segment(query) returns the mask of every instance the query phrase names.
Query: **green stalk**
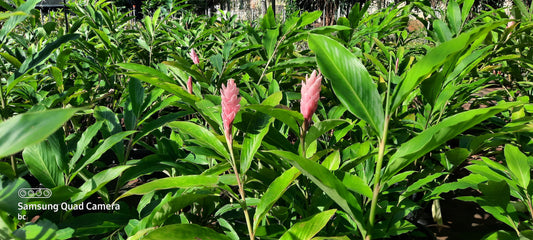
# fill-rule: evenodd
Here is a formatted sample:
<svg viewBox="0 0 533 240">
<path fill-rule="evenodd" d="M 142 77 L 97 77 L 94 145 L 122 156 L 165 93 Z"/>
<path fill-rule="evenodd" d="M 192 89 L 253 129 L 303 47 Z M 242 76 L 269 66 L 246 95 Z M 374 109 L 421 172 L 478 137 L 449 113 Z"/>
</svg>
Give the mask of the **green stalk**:
<svg viewBox="0 0 533 240">
<path fill-rule="evenodd" d="M 371 204 L 370 214 L 369 218 L 370 228 L 369 234 L 368 234 L 366 239 L 371 240 L 371 232 L 374 226 L 375 218 L 375 213 L 377 205 L 377 202 L 381 186 L 380 185 L 381 172 L 383 161 L 386 144 L 386 138 L 388 129 L 389 117 L 388 115 L 385 120 L 384 127 L 384 132 L 379 144 L 379 149 L 375 172 L 374 183 L 373 194 Z"/>
<path fill-rule="evenodd" d="M 367 240 L 372 240 L 372 232 L 374 227 L 376 210 L 379 195 L 381 188 L 380 182 L 381 180 L 381 173 L 386 145 L 387 134 L 388 132 L 388 127 L 390 119 L 389 111 L 390 107 L 390 80 L 392 77 L 390 76 L 391 72 L 390 66 L 393 59 L 389 59 L 389 75 L 387 87 L 385 109 L 385 118 L 382 135 L 380 139 L 378 152 L 378 156 L 375 170 L 374 181 L 373 196 L 372 194 L 371 207 L 369 217 L 369 227 L 367 235 L 365 238 Z"/>
<path fill-rule="evenodd" d="M 300 130 L 301 130 L 300 139 L 300 145 L 302 149 L 302 157 L 305 158 L 306 158 L 305 140 L 307 128 L 306 126 L 307 124 L 305 120 L 302 127 Z"/>
<path fill-rule="evenodd" d="M 269 58 L 264 69 L 263 70 L 261 75 L 257 83 L 259 85 L 263 77 L 265 76 L 267 68 L 268 68 L 270 63 L 273 59 L 277 52 L 278 48 L 285 39 L 287 35 L 290 31 L 288 32 L 282 36 L 280 40 L 278 41 L 272 54 Z"/>
<path fill-rule="evenodd" d="M 243 208 L 246 222 L 249 234 L 250 240 L 254 240 L 254 234 L 251 221 L 250 222 L 250 217 L 247 208 L 246 200 L 245 197 L 244 186 L 241 181 L 240 176 L 237 169 L 232 146 L 232 142 L 231 144 L 232 138 L 231 141 L 227 141 L 227 145 L 230 152 L 231 162 L 232 167 L 238 184 L 239 192 L 242 201 L 241 202 L 241 207 Z"/>
</svg>

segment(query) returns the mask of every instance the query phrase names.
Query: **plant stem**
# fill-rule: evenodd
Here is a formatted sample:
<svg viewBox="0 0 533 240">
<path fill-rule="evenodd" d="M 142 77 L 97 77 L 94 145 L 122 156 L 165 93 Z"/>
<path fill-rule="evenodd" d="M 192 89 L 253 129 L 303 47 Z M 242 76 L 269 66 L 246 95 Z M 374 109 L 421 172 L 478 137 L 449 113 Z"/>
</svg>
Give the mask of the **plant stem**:
<svg viewBox="0 0 533 240">
<path fill-rule="evenodd" d="M 383 161 L 386 144 L 386 139 L 388 127 L 389 117 L 387 116 L 384 123 L 384 132 L 379 144 L 378 157 L 376 165 L 374 180 L 373 196 L 372 197 L 370 213 L 369 218 L 370 229 L 366 239 L 371 239 L 372 231 L 374 226 L 375 218 L 375 213 L 377 205 L 377 202 L 381 186 L 380 185 L 381 172 Z"/>
<path fill-rule="evenodd" d="M 240 178 L 240 176 L 237 169 L 233 151 L 232 144 L 229 140 L 227 144 L 229 151 L 230 151 L 231 163 L 237 182 L 239 190 L 239 193 L 241 197 L 241 205 L 243 209 L 247 226 L 249 234 L 250 240 L 254 240 L 254 234 L 248 211 L 245 197 L 244 186 Z"/>
<path fill-rule="evenodd" d="M 17 172 L 15 159 L 13 155 L 10 156 L 11 160 L 12 169 L 13 171 L 15 176 L 17 176 Z"/>
<path fill-rule="evenodd" d="M 527 198 L 527 202 L 528 208 L 531 218 L 532 220 L 533 218 L 533 210 L 531 198 L 530 198 L 528 193 L 527 192 L 526 190 Z"/>
<path fill-rule="evenodd" d="M 278 48 L 285 39 L 287 35 L 286 33 L 285 35 L 283 35 L 279 41 L 278 41 L 272 54 L 269 58 L 263 71 L 257 83 L 259 85 L 263 77 L 265 76 L 266 72 L 267 69 L 270 63 L 276 54 Z"/>
<path fill-rule="evenodd" d="M 369 218 L 369 227 L 367 235 L 365 238 L 367 240 L 372 240 L 372 233 L 374 226 L 376 210 L 379 194 L 381 186 L 380 183 L 381 179 L 381 172 L 386 145 L 386 142 L 389 122 L 390 120 L 390 111 L 389 113 L 390 105 L 390 79 L 392 78 L 390 75 L 391 72 L 389 68 L 389 80 L 387 86 L 387 91 L 385 109 L 385 119 L 383 127 L 383 132 L 379 144 L 378 157 L 375 170 L 374 185 Z M 389 61 L 392 62 L 391 58 Z"/>
<path fill-rule="evenodd" d="M 299 130 L 301 130 L 300 139 L 300 145 L 302 149 L 302 157 L 305 158 L 306 158 L 305 140 L 306 134 L 307 129 L 306 128 L 306 122 L 304 121 L 302 128 Z"/>
</svg>

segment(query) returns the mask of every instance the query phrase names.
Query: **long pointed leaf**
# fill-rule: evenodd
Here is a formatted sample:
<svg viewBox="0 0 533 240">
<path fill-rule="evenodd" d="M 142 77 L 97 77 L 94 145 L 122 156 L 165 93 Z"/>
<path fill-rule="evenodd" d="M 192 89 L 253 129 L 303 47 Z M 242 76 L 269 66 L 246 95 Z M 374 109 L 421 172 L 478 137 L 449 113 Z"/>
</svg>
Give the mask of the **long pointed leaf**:
<svg viewBox="0 0 533 240">
<path fill-rule="evenodd" d="M 110 149 L 116 144 L 120 142 L 126 137 L 134 133 L 136 131 L 127 131 L 123 132 L 120 132 L 113 135 L 106 139 L 97 147 L 93 153 L 89 155 L 84 157 L 78 164 L 76 164 L 75 170 L 71 176 L 70 179 L 71 180 L 84 168 L 88 165 L 99 159 L 106 151 Z"/>
<path fill-rule="evenodd" d="M 381 136 L 383 130 L 384 118 L 384 113 L 380 95 L 370 75 L 359 59 L 352 53 L 338 42 L 326 36 L 311 34 L 309 37 L 309 47 L 315 52 L 318 65 L 324 76 L 330 80 L 334 92 L 344 106 L 355 115 L 365 121 Z"/>
<path fill-rule="evenodd" d="M 500 25 L 501 25 L 507 21 L 497 21 L 473 29 L 467 32 L 462 34 L 455 38 L 441 44 L 430 51 L 410 69 L 400 83 L 395 89 L 393 95 L 393 99 L 391 111 L 395 110 L 418 85 L 442 65 L 455 55 L 467 50 L 471 43 L 484 36 L 490 31 Z"/>
<path fill-rule="evenodd" d="M 294 166 L 286 171 L 280 176 L 275 179 L 270 185 L 261 198 L 259 203 L 258 203 L 256 211 L 253 218 L 254 225 L 253 228 L 255 232 L 261 221 L 265 218 L 268 211 L 272 208 L 275 203 L 285 192 L 288 188 L 301 173 Z"/>
<path fill-rule="evenodd" d="M 25 113 L 11 118 L 1 123 L 0 124 L 0 158 L 19 152 L 26 147 L 37 143 L 45 139 L 59 128 L 80 109 L 71 108 L 69 109 L 57 109 L 38 112 Z"/>
<path fill-rule="evenodd" d="M 171 177 L 159 179 L 144 184 L 134 188 L 130 190 L 123 194 L 115 200 L 115 202 L 122 198 L 127 197 L 133 195 L 142 195 L 158 190 L 180 188 L 186 188 L 206 186 L 209 187 L 215 186 L 219 181 L 219 176 L 213 175 L 187 175 L 185 176 Z"/>
<path fill-rule="evenodd" d="M 530 165 L 529 167 L 527 156 L 520 151 L 516 146 L 510 145 L 509 144 L 505 146 L 504 153 L 507 165 L 512 174 L 515 176 L 517 181 L 522 188 L 527 189 L 531 180 L 530 175 Z"/>
<path fill-rule="evenodd" d="M 445 119 L 436 125 L 429 128 L 399 147 L 397 151 L 391 158 L 384 174 L 383 181 L 387 180 L 420 157 L 443 144 L 454 137 L 494 115 L 515 106 L 523 104 L 519 102 L 513 102 L 511 103 L 505 103 L 492 107 L 472 110 L 454 115 Z"/>
<path fill-rule="evenodd" d="M 191 122 L 176 121 L 168 124 L 171 128 L 177 128 L 182 132 L 192 136 L 193 137 L 207 147 L 211 148 L 213 150 L 226 159 L 230 159 L 229 153 L 224 146 L 221 141 L 216 138 L 215 135 L 206 129 Z"/>
<path fill-rule="evenodd" d="M 336 176 L 323 166 L 315 162 L 305 158 L 303 158 L 293 153 L 284 151 L 274 150 L 272 153 L 288 161 L 299 170 L 315 184 L 321 189 L 335 202 L 348 214 L 361 230 L 363 230 L 362 225 L 364 221 L 361 206 L 355 197 L 351 194 L 340 180 Z"/>
<path fill-rule="evenodd" d="M 96 192 L 104 186 L 109 182 L 121 175 L 123 171 L 131 167 L 131 165 L 123 165 L 107 169 L 96 174 L 90 179 L 85 182 L 79 189 L 81 192 L 76 193 L 71 199 L 72 202 L 82 201 L 86 199 Z"/>
<path fill-rule="evenodd" d="M 59 167 L 56 162 L 56 157 L 53 152 L 50 145 L 47 141 L 45 141 L 38 144 L 30 146 L 24 149 L 23 154 L 23 158 L 30 171 L 39 181 L 42 184 L 46 187 L 50 188 L 62 185 L 64 184 L 64 178 L 62 173 Z"/>
<path fill-rule="evenodd" d="M 280 240 L 309 240 L 315 236 L 318 232 L 324 228 L 327 223 L 337 210 L 333 209 L 316 214 L 307 220 L 301 221 L 293 225 L 286 233 L 281 236 Z"/>
<path fill-rule="evenodd" d="M 148 240 L 171 239 L 188 239 L 217 240 L 229 240 L 231 239 L 222 234 L 218 233 L 212 229 L 193 224 L 174 224 L 170 225 L 166 225 L 148 233 L 143 239 Z"/>
</svg>

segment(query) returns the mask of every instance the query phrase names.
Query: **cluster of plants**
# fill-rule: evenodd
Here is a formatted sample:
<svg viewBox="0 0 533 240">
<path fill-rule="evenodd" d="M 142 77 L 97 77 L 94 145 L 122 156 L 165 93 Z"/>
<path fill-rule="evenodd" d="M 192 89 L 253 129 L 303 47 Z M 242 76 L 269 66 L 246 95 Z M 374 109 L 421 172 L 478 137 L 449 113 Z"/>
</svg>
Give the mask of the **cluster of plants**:
<svg viewBox="0 0 533 240">
<path fill-rule="evenodd" d="M 421 0 L 368 13 L 368 5 L 354 5 L 348 16 L 339 18 L 336 25 L 311 28 L 322 12 L 296 12 L 282 23 L 270 8 L 258 22 L 241 21 L 222 12 L 213 17 L 199 16 L 189 11 L 189 5 L 177 1 L 139 19 L 108 1 L 70 2 L 68 15 L 56 11 L 43 16 L 35 7 L 39 0 L 0 4 L 8 11 L 0 13 L 0 239 L 342 239 L 433 238 L 433 234 L 416 220 L 419 213 L 431 209 L 434 223 L 444 225 L 439 201 L 448 193 L 463 201 L 473 202 L 508 227 L 485 234 L 484 239 L 531 239 L 533 214 L 531 177 L 532 157 L 532 74 L 533 7 L 516 0 L 510 19 L 503 8 L 470 14 L 474 0 L 450 0 L 445 11 L 434 10 Z M 21 190 L 32 188 L 47 191 L 47 197 L 21 196 Z M 416 18 L 426 27 L 412 32 L 406 24 Z M 23 206 L 44 206 L 35 210 Z"/>
</svg>

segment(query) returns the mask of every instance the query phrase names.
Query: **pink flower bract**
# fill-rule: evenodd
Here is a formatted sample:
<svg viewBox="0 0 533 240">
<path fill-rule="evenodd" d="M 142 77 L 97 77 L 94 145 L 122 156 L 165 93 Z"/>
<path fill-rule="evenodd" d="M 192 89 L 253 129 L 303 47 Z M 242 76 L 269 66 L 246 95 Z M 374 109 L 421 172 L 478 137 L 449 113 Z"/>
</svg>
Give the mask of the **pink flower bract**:
<svg viewBox="0 0 533 240">
<path fill-rule="evenodd" d="M 226 139 L 230 142 L 232 138 L 231 134 L 231 130 L 232 124 L 236 115 L 240 108 L 240 102 L 241 98 L 238 96 L 239 90 L 236 85 L 233 79 L 231 79 L 227 82 L 227 86 L 222 85 L 221 93 L 222 103 L 222 116 L 225 134 Z"/>
<path fill-rule="evenodd" d="M 199 64 L 199 58 L 194 49 L 191 49 L 190 56 L 190 57 L 193 61 L 194 64 Z"/>
<path fill-rule="evenodd" d="M 317 73 L 315 69 L 309 78 L 306 74 L 306 81 L 302 83 L 301 94 L 300 111 L 304 117 L 305 121 L 305 127 L 307 128 L 308 124 L 311 122 L 311 118 L 313 114 L 316 110 L 318 101 L 320 96 L 321 82 L 322 78 L 321 73 Z"/>
<path fill-rule="evenodd" d="M 187 86 L 187 90 L 189 94 L 190 94 L 194 93 L 192 91 L 192 77 L 190 76 L 188 77 Z"/>
</svg>

